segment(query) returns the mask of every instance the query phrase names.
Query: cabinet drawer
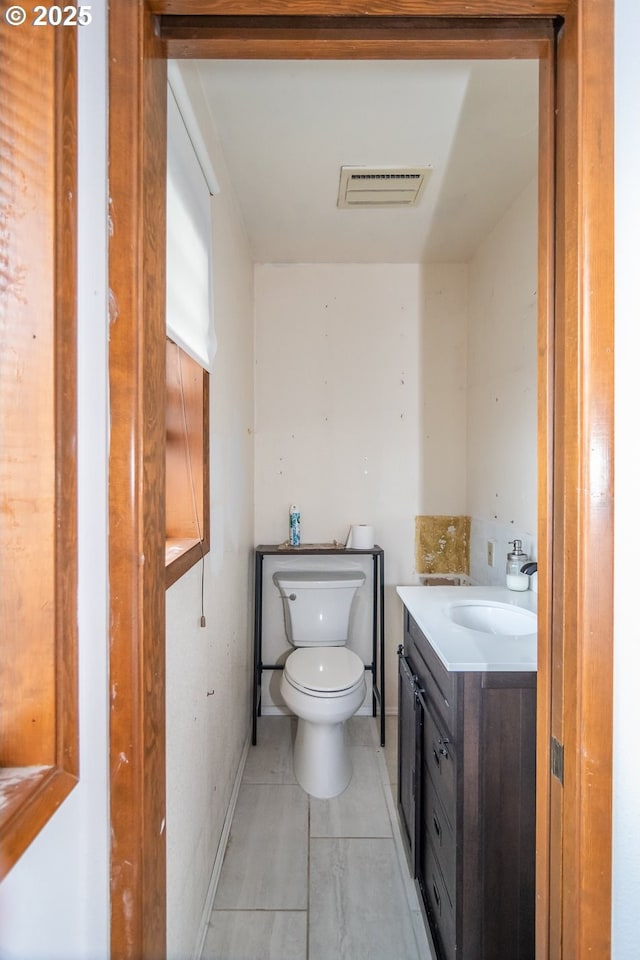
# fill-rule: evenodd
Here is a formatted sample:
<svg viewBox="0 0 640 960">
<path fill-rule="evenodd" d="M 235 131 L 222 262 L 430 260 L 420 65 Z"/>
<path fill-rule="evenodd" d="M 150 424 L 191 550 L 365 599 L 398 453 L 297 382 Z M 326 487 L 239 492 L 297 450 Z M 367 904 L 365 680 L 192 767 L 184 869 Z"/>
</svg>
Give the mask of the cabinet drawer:
<svg viewBox="0 0 640 960">
<path fill-rule="evenodd" d="M 456 730 L 457 676 L 453 673 L 447 671 L 413 618 L 407 613 L 406 631 L 409 638 L 409 647 L 414 656 L 416 669 L 426 693 L 426 698 L 442 718 L 444 724 L 455 737 Z"/>
<path fill-rule="evenodd" d="M 438 954 L 439 960 L 455 960 L 456 954 L 456 931 L 454 909 L 448 898 L 443 878 L 431 845 L 427 843 L 426 868 L 424 880 L 425 888 L 423 892 Z"/>
<path fill-rule="evenodd" d="M 456 767 L 455 748 L 447 734 L 442 732 L 441 726 L 428 708 L 424 720 L 423 741 L 422 745 L 423 753 L 423 761 L 433 785 L 438 793 L 441 804 L 454 830 L 456 826 Z"/>
<path fill-rule="evenodd" d="M 423 828 L 426 834 L 427 839 L 435 854 L 442 874 L 449 899 L 455 909 L 456 875 L 456 843 L 454 831 L 452 826 L 429 777 L 425 776 L 426 782 L 423 787 L 425 799 Z"/>
</svg>

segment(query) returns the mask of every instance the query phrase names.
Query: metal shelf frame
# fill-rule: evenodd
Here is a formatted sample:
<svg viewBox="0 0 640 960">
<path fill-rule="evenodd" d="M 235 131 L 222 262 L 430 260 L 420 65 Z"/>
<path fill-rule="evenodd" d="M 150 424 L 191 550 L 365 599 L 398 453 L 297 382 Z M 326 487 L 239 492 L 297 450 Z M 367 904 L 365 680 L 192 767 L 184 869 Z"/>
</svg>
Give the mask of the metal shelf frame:
<svg viewBox="0 0 640 960">
<path fill-rule="evenodd" d="M 369 549 L 359 549 L 305 545 L 299 547 L 276 545 L 258 545 L 255 549 L 255 586 L 252 707 L 252 745 L 257 744 L 257 718 L 261 715 L 262 673 L 266 670 L 283 670 L 283 665 L 262 663 L 262 620 L 263 568 L 264 558 L 274 556 L 292 558 L 299 556 L 344 556 L 371 555 L 373 588 L 372 593 L 372 648 L 371 662 L 365 665 L 365 670 L 370 671 L 372 676 L 372 716 L 380 715 L 380 746 L 385 745 L 385 623 L 384 600 L 384 551 L 378 544 Z"/>
</svg>

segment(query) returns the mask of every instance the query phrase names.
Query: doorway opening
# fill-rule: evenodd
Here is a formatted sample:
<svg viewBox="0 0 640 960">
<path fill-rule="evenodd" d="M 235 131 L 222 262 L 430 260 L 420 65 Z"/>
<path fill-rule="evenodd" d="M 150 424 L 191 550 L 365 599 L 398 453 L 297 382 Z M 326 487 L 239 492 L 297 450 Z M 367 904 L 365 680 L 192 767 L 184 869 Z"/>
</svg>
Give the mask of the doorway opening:
<svg viewBox="0 0 640 960">
<path fill-rule="evenodd" d="M 611 12 L 607 3 L 533 4 L 538 20 L 497 21 L 503 4 L 478 4 L 476 13 L 490 18 L 480 23 L 460 17 L 455 4 L 446 4 L 452 20 L 429 22 L 428 15 L 443 5 L 425 2 L 416 21 L 391 19 L 416 12 L 406 3 L 386 4 L 383 16 L 344 18 L 344 5 L 321 4 L 330 21 L 310 23 L 292 0 L 280 16 L 254 19 L 263 9 L 245 3 L 238 18 L 179 18 L 180 3 L 156 0 L 150 13 L 114 2 L 111 15 L 112 54 L 120 66 L 111 79 L 111 144 L 126 141 L 134 145 L 129 156 L 112 155 L 112 195 L 118 223 L 111 250 L 111 283 L 122 313 L 135 319 L 112 340 L 112 502 L 111 575 L 113 603 L 112 670 L 133 694 L 127 707 L 121 697 L 111 725 L 112 755 L 123 740 L 140 742 L 124 781 L 112 782 L 114 845 L 112 932 L 115 956 L 161 955 L 164 926 L 164 844 L 156 829 L 164 811 L 164 660 L 156 638 L 164 636 L 163 597 L 164 517 L 157 521 L 163 439 L 152 414 L 158 403 L 164 344 L 164 312 L 157 277 L 162 275 L 162 212 L 152 213 L 163 188 L 165 57 L 252 56 L 350 57 L 473 56 L 512 56 L 518 42 L 523 55 L 542 58 L 540 143 L 547 159 L 540 167 L 548 203 L 540 223 L 540 291 L 545 291 L 539 348 L 547 388 L 539 399 L 539 558 L 545 569 L 540 584 L 539 714 L 538 805 L 538 951 L 542 956 L 578 956 L 588 947 L 602 957 L 608 954 L 610 897 L 610 724 L 602 721 L 611 715 L 611 580 L 601 574 L 611 553 L 611 478 L 606 472 L 612 441 L 611 312 L 611 126 Z M 548 759 L 552 730 L 565 748 L 564 785 L 552 778 Z M 120 869 L 125 861 L 134 865 L 133 913 L 126 918 L 121 908 L 124 883 L 130 892 L 131 873 Z M 119 435 L 119 424 L 133 423 L 135 458 L 130 457 L 131 433 Z M 143 683 L 150 670 L 160 680 L 156 686 Z M 602 82 L 584 69 L 587 56 Z M 564 15 L 562 30 L 548 18 Z M 597 591 L 584 590 L 592 575 Z M 144 570 L 132 558 L 145 555 Z M 598 302 L 597 320 L 588 307 Z M 589 843 L 596 831 L 601 843 Z"/>
</svg>

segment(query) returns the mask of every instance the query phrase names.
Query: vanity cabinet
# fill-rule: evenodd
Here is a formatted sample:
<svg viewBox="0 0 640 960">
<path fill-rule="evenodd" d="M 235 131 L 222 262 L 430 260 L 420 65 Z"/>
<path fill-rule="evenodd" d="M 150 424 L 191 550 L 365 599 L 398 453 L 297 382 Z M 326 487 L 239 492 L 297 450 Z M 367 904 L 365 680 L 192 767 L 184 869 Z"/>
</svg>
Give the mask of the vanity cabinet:
<svg viewBox="0 0 640 960">
<path fill-rule="evenodd" d="M 535 857 L 535 762 L 536 672 L 447 671 L 409 612 L 405 608 L 404 643 L 399 649 L 398 809 L 409 865 L 417 882 L 439 960 L 534 960 Z"/>
</svg>

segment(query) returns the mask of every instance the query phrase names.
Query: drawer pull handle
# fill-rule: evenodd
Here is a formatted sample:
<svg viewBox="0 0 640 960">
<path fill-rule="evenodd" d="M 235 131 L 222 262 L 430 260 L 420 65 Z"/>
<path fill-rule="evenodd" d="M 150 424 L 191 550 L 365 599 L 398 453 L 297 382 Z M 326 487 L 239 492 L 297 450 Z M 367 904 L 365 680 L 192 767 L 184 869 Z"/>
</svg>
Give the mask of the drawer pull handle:
<svg viewBox="0 0 640 960">
<path fill-rule="evenodd" d="M 433 823 L 436 834 L 439 840 L 442 841 L 441 832 L 441 828 L 437 816 L 433 813 Z"/>
<path fill-rule="evenodd" d="M 438 738 L 438 744 L 432 743 L 433 755 L 437 766 L 440 767 L 440 758 L 449 759 L 449 753 L 446 746 L 449 742 L 449 740 L 445 738 Z"/>
</svg>

